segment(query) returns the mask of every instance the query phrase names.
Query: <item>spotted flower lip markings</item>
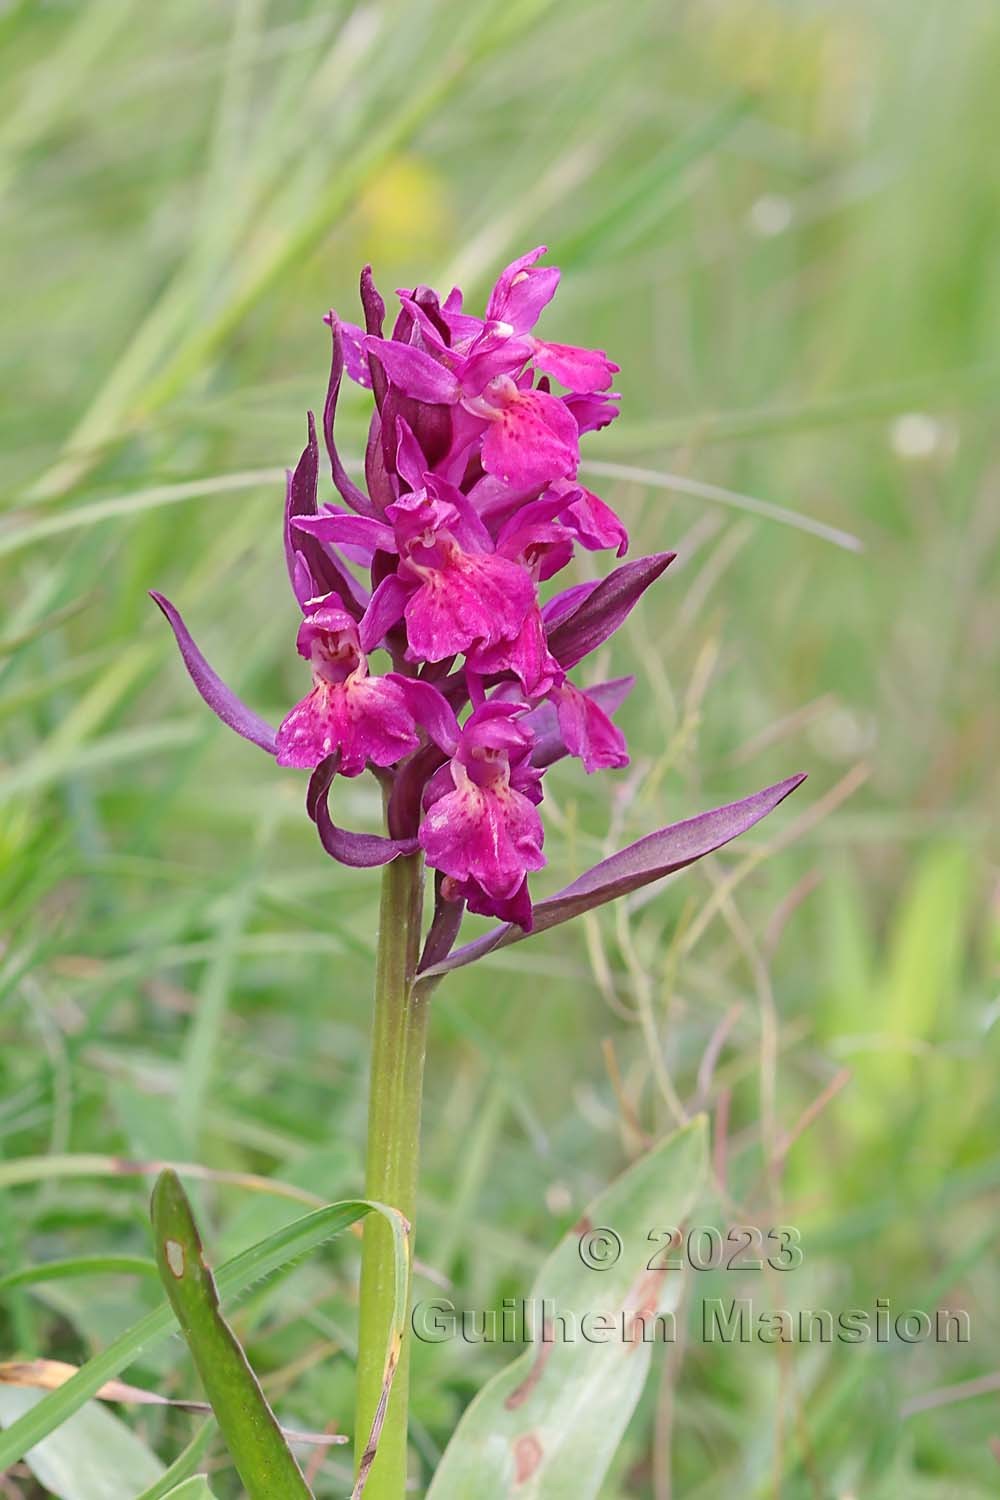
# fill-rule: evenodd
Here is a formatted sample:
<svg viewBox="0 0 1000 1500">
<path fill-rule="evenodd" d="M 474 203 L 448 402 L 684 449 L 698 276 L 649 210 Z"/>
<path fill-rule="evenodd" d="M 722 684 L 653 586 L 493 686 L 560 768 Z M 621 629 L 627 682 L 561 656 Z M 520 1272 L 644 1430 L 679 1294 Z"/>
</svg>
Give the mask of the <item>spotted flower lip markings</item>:
<svg viewBox="0 0 1000 1500">
<path fill-rule="evenodd" d="M 426 285 L 399 291 L 399 313 L 387 334 L 384 302 L 367 267 L 361 277 L 362 324 L 328 313 L 332 358 L 321 428 L 335 493 L 320 498 L 320 442 L 310 413 L 306 448 L 288 478 L 283 536 L 289 576 L 300 617 L 295 646 L 311 672 L 311 687 L 275 730 L 227 688 L 202 655 L 173 604 L 156 593 L 196 688 L 223 721 L 288 767 L 312 772 L 307 806 L 326 851 L 343 863 L 370 867 L 418 850 L 438 873 L 438 900 L 532 930 L 534 918 L 528 878 L 544 866 L 543 778 L 550 765 L 569 754 L 589 773 L 624 768 L 629 758 L 624 734 L 613 718 L 631 683 L 584 685 L 569 675 L 614 633 L 673 558 L 669 552 L 621 563 L 601 580 L 560 587 L 558 579 L 580 549 L 624 556 L 629 542 L 626 527 L 607 503 L 577 482 L 581 437 L 616 419 L 619 397 L 610 389 L 618 367 L 603 350 L 547 341 L 535 330 L 560 281 L 542 245 L 517 258 L 500 273 L 481 316 L 467 311 L 459 288 L 442 298 Z M 351 833 L 334 823 L 328 801 L 339 777 L 355 778 L 370 769 L 387 791 L 388 836 Z M 344 375 L 373 394 L 363 489 L 349 477 L 336 447 L 336 411 Z"/>
</svg>

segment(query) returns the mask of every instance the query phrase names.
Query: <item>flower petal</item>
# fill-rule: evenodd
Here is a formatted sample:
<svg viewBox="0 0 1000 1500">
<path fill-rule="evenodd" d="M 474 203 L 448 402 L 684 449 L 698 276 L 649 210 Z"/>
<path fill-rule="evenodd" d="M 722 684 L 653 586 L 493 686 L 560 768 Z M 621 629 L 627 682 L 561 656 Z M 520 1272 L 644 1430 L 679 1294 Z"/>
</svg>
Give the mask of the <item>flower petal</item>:
<svg viewBox="0 0 1000 1500">
<path fill-rule="evenodd" d="M 466 776 L 461 785 L 436 801 L 426 814 L 420 827 L 419 839 L 429 863 L 456 881 L 475 880 L 492 898 L 508 899 L 518 891 L 526 872 L 544 867 L 542 822 L 535 805 L 510 786 L 480 787 Z"/>
<path fill-rule="evenodd" d="M 531 757 L 533 766 L 542 770 L 571 753 L 565 741 L 554 706 L 551 702 L 544 702 L 527 716 L 525 722 L 532 730 L 535 736 L 535 742 Z M 625 699 L 635 683 L 634 676 L 626 676 L 598 684 L 586 690 L 588 698 L 610 717 Z"/>
<path fill-rule="evenodd" d="M 186 667 L 197 690 L 205 702 L 221 720 L 241 736 L 273 755 L 276 753 L 276 734 L 270 725 L 245 705 L 219 677 L 210 666 L 190 635 L 179 612 L 167 598 L 154 590 L 149 594 L 165 616 L 172 629 Z"/>
<path fill-rule="evenodd" d="M 307 533 L 325 543 L 335 543 L 360 549 L 367 554 L 369 563 L 376 550 L 395 551 L 393 528 L 383 521 L 342 511 L 325 510 L 316 515 L 294 517 L 292 523 L 295 531 Z"/>
<path fill-rule="evenodd" d="M 514 638 L 472 648 L 468 655 L 468 663 L 472 670 L 487 679 L 508 670 L 515 673 L 528 696 L 534 698 L 542 696 L 549 691 L 560 674 L 560 666 L 548 650 L 542 618 L 536 604 L 528 610 L 520 630 Z"/>
<path fill-rule="evenodd" d="M 338 773 L 351 778 L 363 774 L 369 762 L 379 767 L 393 766 L 420 744 L 406 700 L 398 685 L 389 678 L 353 675 L 341 683 L 317 682 L 308 696 L 293 708 L 280 726 L 277 737 L 277 764 L 302 769 L 313 769 L 334 752 L 339 755 Z"/>
<path fill-rule="evenodd" d="M 508 322 L 516 333 L 530 332 L 543 310 L 556 294 L 561 274 L 556 267 L 536 267 L 535 263 L 546 251 L 546 246 L 539 246 L 514 261 L 503 270 L 491 294 L 487 307 L 487 319 Z"/>
<path fill-rule="evenodd" d="M 470 912 L 479 915 L 499 917 L 503 922 L 520 926 L 525 936 L 533 930 L 533 910 L 526 876 L 512 896 L 500 898 L 494 897 L 471 879 L 460 884 L 452 883 L 456 893 L 466 904 Z"/>
<path fill-rule="evenodd" d="M 398 574 L 392 573 L 383 578 L 374 591 L 368 607 L 359 625 L 360 647 L 367 654 L 377 648 L 391 629 L 402 619 L 404 607 L 410 591 Z"/>
<path fill-rule="evenodd" d="M 615 549 L 619 557 L 625 556 L 629 545 L 628 532 L 619 517 L 606 503 L 591 491 L 581 488 L 572 501 L 560 515 L 560 520 L 588 550 Z"/>
<path fill-rule="evenodd" d="M 502 638 L 516 637 L 535 599 L 532 578 L 522 567 L 498 556 L 455 552 L 444 568 L 426 569 L 416 590 L 409 598 L 405 609 L 410 659 L 434 662 L 468 650 L 475 642 L 491 645 Z"/>
<path fill-rule="evenodd" d="M 345 320 L 338 320 L 342 342 L 345 369 L 348 375 L 354 382 L 367 389 L 371 389 L 372 381 L 365 345 L 366 331 Z"/>
<path fill-rule="evenodd" d="M 381 365 L 391 382 L 405 394 L 427 403 L 448 405 L 457 402 L 460 392 L 456 377 L 428 354 L 411 345 L 368 337 L 366 341 L 366 349 Z"/>
<path fill-rule="evenodd" d="M 429 466 L 426 458 L 409 424 L 400 416 L 396 422 L 397 435 L 396 470 L 413 492 L 419 491 L 424 485 L 424 475 Z"/>
<path fill-rule="evenodd" d="M 425 729 L 430 739 L 449 757 L 455 754 L 459 739 L 459 726 L 454 710 L 438 689 L 428 682 L 391 672 L 387 679 L 398 685 L 406 700 L 410 712 L 415 722 Z"/>
<path fill-rule="evenodd" d="M 535 365 L 551 375 L 563 386 L 572 392 L 585 394 L 608 390 L 620 367 L 609 359 L 604 351 L 535 340 L 533 356 Z"/>
<path fill-rule="evenodd" d="M 504 405 L 489 425 L 483 442 L 482 461 L 484 469 L 514 487 L 541 485 L 553 480 L 574 475 L 579 462 L 578 431 L 574 420 L 562 402 L 542 390 L 521 391 Z"/>
<path fill-rule="evenodd" d="M 564 743 L 571 754 L 581 759 L 588 774 L 604 769 L 620 769 L 630 762 L 624 735 L 590 694 L 565 681 L 555 691 L 558 720 Z"/>
<path fill-rule="evenodd" d="M 621 410 L 617 404 L 621 397 L 616 393 L 611 393 L 606 396 L 589 394 L 570 394 L 564 398 L 564 403 L 573 416 L 581 435 L 586 433 L 603 429 L 619 416 Z"/>
</svg>

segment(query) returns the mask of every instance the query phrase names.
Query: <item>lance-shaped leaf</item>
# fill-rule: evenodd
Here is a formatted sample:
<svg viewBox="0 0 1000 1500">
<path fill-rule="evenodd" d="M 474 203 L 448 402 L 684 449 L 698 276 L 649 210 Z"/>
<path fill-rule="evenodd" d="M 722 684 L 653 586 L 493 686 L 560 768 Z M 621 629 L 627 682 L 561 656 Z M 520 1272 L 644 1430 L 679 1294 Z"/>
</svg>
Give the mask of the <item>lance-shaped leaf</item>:
<svg viewBox="0 0 1000 1500">
<path fill-rule="evenodd" d="M 382 338 L 386 310 L 384 301 L 375 284 L 371 266 L 366 264 L 361 273 L 360 282 L 360 296 L 368 335 Z M 376 360 L 369 358 L 369 373 L 377 410 L 381 411 L 386 396 L 387 386 L 386 378 Z"/>
<path fill-rule="evenodd" d="M 161 1280 L 189 1348 L 233 1461 L 251 1500 L 269 1500 L 278 1494 L 291 1500 L 312 1500 L 312 1495 L 243 1350 L 222 1313 L 214 1277 L 205 1260 L 201 1240 L 184 1190 L 175 1172 L 167 1170 L 158 1179 L 152 1196 L 152 1221 L 156 1256 Z"/>
<path fill-rule="evenodd" d="M 553 897 L 534 905 L 534 926 L 531 935 L 510 924 L 499 926 L 460 948 L 443 961 L 423 971 L 422 977 L 429 980 L 472 962 L 501 947 L 554 927 L 598 906 L 603 905 L 681 869 L 730 842 L 765 817 L 806 778 L 801 773 L 746 798 L 661 829 L 641 839 L 590 869 Z"/>
<path fill-rule="evenodd" d="M 618 629 L 647 588 L 659 577 L 675 557 L 675 553 L 667 552 L 636 559 L 616 569 L 593 588 L 577 585 L 561 599 L 558 595 L 545 610 L 545 619 L 549 625 L 547 642 L 550 652 L 567 671 L 596 649 Z M 563 605 L 568 602 L 571 607 L 564 611 Z"/>
<path fill-rule="evenodd" d="M 284 526 L 284 546 L 288 571 L 293 590 L 300 605 L 305 602 L 297 559 L 299 554 L 303 558 L 312 586 L 305 599 L 316 593 L 334 593 L 355 618 L 360 618 L 368 603 L 368 594 L 337 556 L 314 537 L 293 529 L 295 518 L 315 516 L 318 509 L 318 447 L 313 413 L 309 411 L 307 443 L 294 470 L 287 474 Z"/>
<path fill-rule="evenodd" d="M 494 1500 L 503 1495 L 521 1500 L 594 1500 L 645 1384 L 654 1341 L 670 1344 L 685 1272 L 667 1267 L 662 1245 L 651 1258 L 650 1225 L 681 1226 L 693 1210 L 705 1179 L 706 1123 L 701 1116 L 642 1158 L 597 1198 L 543 1266 L 524 1307 L 533 1346 L 490 1382 L 468 1406 L 433 1479 L 426 1500 Z M 438 1301 L 430 1328 L 440 1328 L 441 1305 Z"/>
<path fill-rule="evenodd" d="M 223 1300 L 237 1296 L 282 1268 L 289 1267 L 371 1213 L 377 1213 L 391 1225 L 395 1247 L 395 1279 L 392 1321 L 385 1363 L 385 1381 L 388 1388 L 397 1363 L 406 1314 L 410 1268 L 410 1240 L 408 1222 L 394 1208 L 364 1200 L 348 1200 L 323 1207 L 283 1227 L 220 1266 L 216 1280 Z M 142 1353 L 164 1343 L 176 1326 L 172 1308 L 165 1302 L 122 1333 L 58 1389 L 18 1417 L 0 1437 L 0 1472 L 11 1466 L 63 1424 Z M 140 1500 L 160 1500 L 160 1494 L 153 1488 Z M 374 1423 L 368 1445 L 378 1437 Z M 119 1500 L 120 1487 L 113 1499 Z"/>
<path fill-rule="evenodd" d="M 222 680 L 206 660 L 187 629 L 179 612 L 166 597 L 155 591 L 150 591 L 150 596 L 158 606 L 171 626 L 185 665 L 197 690 L 205 702 L 220 719 L 241 736 L 273 755 L 276 751 L 276 732 L 269 724 L 247 706 Z"/>
<path fill-rule="evenodd" d="M 427 969 L 446 958 L 458 936 L 463 918 L 465 903 L 463 899 L 446 899 L 442 893 L 443 877 L 440 871 L 435 871 L 435 905 L 433 917 L 427 933 L 420 960 Z"/>
<path fill-rule="evenodd" d="M 401 856 L 414 853 L 418 847 L 417 839 L 390 839 L 380 835 L 361 833 L 343 829 L 334 824 L 329 809 L 329 793 L 339 762 L 339 752 L 323 760 L 310 777 L 306 804 L 309 815 L 316 824 L 322 845 L 328 854 L 340 863 L 355 868 L 371 868 L 384 865 Z"/>
<path fill-rule="evenodd" d="M 342 332 L 336 314 L 331 310 L 325 319 L 331 329 L 332 339 L 331 366 L 323 414 L 323 428 L 325 442 L 330 462 L 333 482 L 345 503 L 361 515 L 375 516 L 379 513 L 371 500 L 350 478 L 339 456 L 335 441 L 334 430 L 336 411 L 344 369 L 344 353 Z"/>
</svg>

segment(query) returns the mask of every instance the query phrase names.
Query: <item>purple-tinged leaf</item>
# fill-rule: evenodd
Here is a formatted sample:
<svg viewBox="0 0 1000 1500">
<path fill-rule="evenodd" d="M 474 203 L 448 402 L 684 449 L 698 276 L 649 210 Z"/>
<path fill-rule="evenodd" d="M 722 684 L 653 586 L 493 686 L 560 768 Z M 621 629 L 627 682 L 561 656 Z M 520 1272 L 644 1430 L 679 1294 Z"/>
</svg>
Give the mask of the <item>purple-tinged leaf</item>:
<svg viewBox="0 0 1000 1500">
<path fill-rule="evenodd" d="M 264 720 L 243 703 L 212 669 L 189 633 L 179 612 L 166 597 L 155 591 L 150 591 L 150 596 L 162 611 L 172 629 L 186 667 L 197 690 L 205 702 L 223 722 L 241 736 L 273 755 L 276 753 L 276 731 Z"/>
<path fill-rule="evenodd" d="M 366 264 L 361 273 L 360 284 L 360 294 L 364 315 L 367 335 L 382 338 L 386 310 L 384 302 L 374 282 L 371 266 Z M 369 354 L 368 361 L 372 386 L 377 410 L 380 411 L 385 398 L 387 386 L 385 373 L 376 361 Z"/>
<path fill-rule="evenodd" d="M 321 843 L 328 854 L 340 863 L 355 868 L 371 868 L 385 865 L 400 856 L 414 853 L 419 846 L 416 839 L 395 840 L 372 834 L 359 833 L 343 829 L 334 824 L 328 806 L 329 793 L 339 762 L 339 754 L 335 754 L 322 761 L 310 778 L 306 801 L 307 811 L 316 824 Z"/>
<path fill-rule="evenodd" d="M 570 920 L 583 913 L 614 900 L 685 867 L 725 845 L 763 819 L 806 778 L 801 773 L 746 798 L 661 829 L 641 839 L 595 866 L 554 896 L 535 905 L 533 935 Z M 526 935 L 518 928 L 506 923 L 487 932 L 421 973 L 423 978 L 432 979 L 470 963 L 503 946 L 522 940 Z"/>
<path fill-rule="evenodd" d="M 535 742 L 531 759 L 534 766 L 540 769 L 545 768 L 569 754 L 558 721 L 556 709 L 553 704 L 545 702 L 523 720 L 535 733 Z M 627 697 L 636 680 L 633 676 L 626 676 L 598 684 L 585 690 L 588 696 L 608 715 L 612 715 Z"/>
<path fill-rule="evenodd" d="M 427 934 L 420 960 L 421 965 L 428 969 L 444 960 L 451 951 L 460 931 L 465 908 L 465 899 L 449 900 L 442 895 L 443 876 L 439 870 L 435 874 L 435 909 Z"/>
<path fill-rule="evenodd" d="M 396 773 L 387 808 L 387 819 L 390 836 L 397 838 L 415 837 L 420 823 L 423 796 L 430 782 L 440 768 L 446 764 L 447 758 L 437 745 L 430 743 L 416 751 L 401 764 Z"/>
<path fill-rule="evenodd" d="M 286 471 L 286 497 L 284 523 L 284 548 L 289 578 L 300 604 L 305 601 L 298 597 L 300 581 L 297 577 L 296 556 L 301 551 L 308 567 L 311 560 L 293 534 L 292 523 L 294 516 L 315 515 L 317 508 L 318 472 L 318 449 L 313 414 L 309 413 L 307 442 L 294 471 Z"/>
<path fill-rule="evenodd" d="M 563 668 L 568 670 L 608 639 L 621 625 L 646 589 L 660 576 L 677 554 L 667 552 L 633 560 L 616 569 L 586 594 L 571 612 L 563 615 L 548 633 L 548 648 Z"/>
<path fill-rule="evenodd" d="M 382 337 L 386 309 L 384 301 L 375 285 L 371 265 L 367 263 L 362 270 L 360 278 L 360 295 L 365 317 L 366 330 L 369 335 Z"/>
<path fill-rule="evenodd" d="M 301 555 L 316 590 L 321 593 L 333 593 L 340 598 L 345 608 L 358 620 L 368 604 L 368 594 L 341 561 L 315 538 L 298 529 L 293 523 L 298 518 L 315 516 L 317 511 L 318 469 L 319 456 L 314 417 L 310 411 L 308 418 L 308 439 L 295 470 L 289 475 L 287 484 L 284 529 L 286 560 L 293 589 L 301 606 L 305 601 L 299 596 L 303 581 L 301 570 L 296 564 L 296 554 Z"/>
<path fill-rule="evenodd" d="M 542 604 L 542 617 L 548 634 L 552 633 L 559 624 L 577 610 L 583 602 L 593 593 L 600 583 L 601 579 L 593 579 L 569 586 Z"/>
<path fill-rule="evenodd" d="M 323 427 L 325 443 L 330 461 L 333 482 L 345 503 L 360 515 L 376 516 L 379 512 L 367 494 L 350 479 L 339 456 L 334 437 L 334 423 L 345 364 L 342 330 L 336 315 L 331 309 L 325 320 L 331 328 L 332 340 L 331 366 L 323 414 Z"/>
</svg>

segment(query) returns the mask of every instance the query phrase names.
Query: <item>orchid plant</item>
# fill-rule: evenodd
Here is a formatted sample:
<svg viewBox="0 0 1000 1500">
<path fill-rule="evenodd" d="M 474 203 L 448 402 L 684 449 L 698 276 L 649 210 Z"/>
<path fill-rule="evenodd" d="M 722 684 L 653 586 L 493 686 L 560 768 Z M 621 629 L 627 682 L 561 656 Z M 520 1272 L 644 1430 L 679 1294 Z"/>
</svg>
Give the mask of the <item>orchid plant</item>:
<svg viewBox="0 0 1000 1500">
<path fill-rule="evenodd" d="M 424 1052 L 429 997 L 442 976 L 501 945 L 522 940 L 688 865 L 752 826 L 796 786 L 800 777 L 648 835 L 536 903 L 529 880 L 544 867 L 543 779 L 554 762 L 573 755 L 588 774 L 627 766 L 626 738 L 612 717 L 634 684 L 630 676 L 585 686 L 571 674 L 614 633 L 672 560 L 670 551 L 619 563 L 603 579 L 547 588 L 581 549 L 624 557 L 630 541 L 620 517 L 579 481 L 581 436 L 602 429 L 618 416 L 619 398 L 611 389 L 618 367 L 603 351 L 545 341 L 534 331 L 560 280 L 539 246 L 502 270 L 481 317 L 465 311 L 457 288 L 442 299 L 426 285 L 402 292 L 391 330 L 369 267 L 361 274 L 362 327 L 328 314 L 333 356 L 321 427 L 335 499 L 320 499 L 320 450 L 312 413 L 305 450 L 287 480 L 283 547 L 300 620 L 295 646 L 311 672 L 311 688 L 275 729 L 239 700 L 207 663 L 173 603 L 155 592 L 197 690 L 222 721 L 287 767 L 310 772 L 305 804 L 326 853 L 346 866 L 383 868 L 374 998 L 366 1196 L 414 1221 Z M 394 1242 L 390 1224 L 373 1214 L 363 1239 L 356 1431 L 357 1472 L 378 1500 L 400 1500 L 406 1483 L 407 1341 L 395 1351 L 387 1411 L 384 1363 L 394 1295 Z M 335 417 L 344 373 L 374 397 L 361 488 L 346 467 L 335 443 Z M 383 789 L 384 829 L 379 834 L 342 828 L 330 807 L 337 781 L 371 772 Z M 499 920 L 486 932 L 456 947 L 465 912 Z M 434 907 L 424 930 L 424 869 L 434 870 Z"/>
</svg>

